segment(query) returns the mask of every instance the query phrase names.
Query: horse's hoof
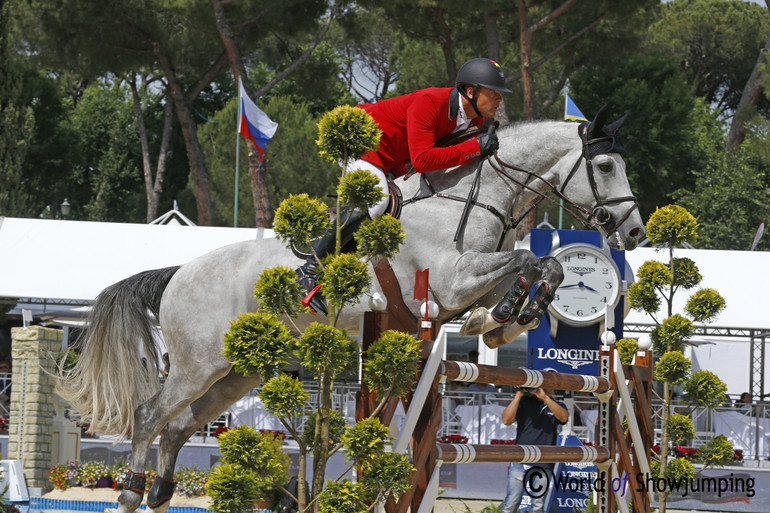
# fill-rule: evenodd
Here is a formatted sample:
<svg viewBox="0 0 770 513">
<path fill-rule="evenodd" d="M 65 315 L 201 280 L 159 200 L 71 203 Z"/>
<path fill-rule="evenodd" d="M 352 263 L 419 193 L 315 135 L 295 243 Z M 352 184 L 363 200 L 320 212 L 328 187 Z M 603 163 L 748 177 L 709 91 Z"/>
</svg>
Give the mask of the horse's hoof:
<svg viewBox="0 0 770 513">
<path fill-rule="evenodd" d="M 541 318 L 533 318 L 528 321 L 520 322 L 517 319 L 517 324 L 522 328 L 522 332 L 525 331 L 530 331 L 538 328 L 541 322 Z"/>
<path fill-rule="evenodd" d="M 472 336 L 482 334 L 500 325 L 494 321 L 486 308 L 480 307 L 473 311 L 460 329 L 459 336 Z M 487 328 L 490 322 L 494 323 L 494 326 L 490 326 Z"/>
<path fill-rule="evenodd" d="M 127 489 L 123 489 L 118 498 L 119 506 L 116 513 L 133 513 L 141 504 L 144 495 Z"/>
<path fill-rule="evenodd" d="M 483 341 L 488 348 L 494 349 L 499 347 L 507 343 L 507 342 L 502 335 L 502 333 L 495 333 L 499 330 L 493 330 L 490 332 L 484 333 L 482 337 Z"/>
<path fill-rule="evenodd" d="M 147 511 L 151 511 L 155 513 L 164 513 L 168 510 L 170 505 L 170 501 L 169 501 L 164 502 L 164 503 L 153 508 L 147 507 Z"/>
</svg>

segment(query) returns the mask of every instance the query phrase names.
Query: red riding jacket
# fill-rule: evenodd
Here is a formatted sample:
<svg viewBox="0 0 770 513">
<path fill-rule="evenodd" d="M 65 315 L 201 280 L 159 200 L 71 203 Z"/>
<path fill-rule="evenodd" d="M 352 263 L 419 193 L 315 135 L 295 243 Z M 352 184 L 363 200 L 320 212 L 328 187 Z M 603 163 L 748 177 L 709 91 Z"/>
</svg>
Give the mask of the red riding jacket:
<svg viewBox="0 0 770 513">
<path fill-rule="evenodd" d="M 459 94 L 455 88 L 427 88 L 394 98 L 383 100 L 373 104 L 363 104 L 358 106 L 371 114 L 383 132 L 378 149 L 365 154 L 362 159 L 381 167 L 385 171 L 392 170 L 396 178 L 406 173 L 406 162 L 410 161 L 415 169 L 421 173 L 461 165 L 480 156 L 479 142 L 474 138 L 449 147 L 435 147 L 436 141 L 451 134 L 457 125 L 458 99 Z M 484 117 L 476 117 L 471 120 L 471 126 L 483 125 Z"/>
</svg>

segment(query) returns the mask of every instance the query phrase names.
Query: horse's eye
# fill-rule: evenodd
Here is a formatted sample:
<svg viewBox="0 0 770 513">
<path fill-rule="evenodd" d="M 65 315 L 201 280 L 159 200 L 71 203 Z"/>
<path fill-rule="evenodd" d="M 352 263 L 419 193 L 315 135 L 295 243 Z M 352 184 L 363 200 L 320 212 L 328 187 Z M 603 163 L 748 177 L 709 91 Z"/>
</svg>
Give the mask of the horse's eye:
<svg viewBox="0 0 770 513">
<path fill-rule="evenodd" d="M 599 164 L 598 165 L 599 170 L 604 173 L 608 173 L 612 171 L 613 167 L 612 163 L 610 162 L 606 162 L 606 161 Z"/>
</svg>

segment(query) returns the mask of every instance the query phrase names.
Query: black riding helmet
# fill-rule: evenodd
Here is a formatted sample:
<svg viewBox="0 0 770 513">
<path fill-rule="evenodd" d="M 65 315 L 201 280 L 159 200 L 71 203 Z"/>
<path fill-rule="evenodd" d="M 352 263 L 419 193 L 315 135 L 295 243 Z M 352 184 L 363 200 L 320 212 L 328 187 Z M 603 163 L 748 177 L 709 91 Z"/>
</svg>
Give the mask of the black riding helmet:
<svg viewBox="0 0 770 513">
<path fill-rule="evenodd" d="M 476 97 L 479 86 L 507 93 L 511 91 L 505 87 L 505 79 L 503 71 L 499 64 L 491 59 L 483 58 L 475 58 L 462 65 L 457 75 L 456 82 L 456 87 L 459 91 L 471 104 L 478 115 L 482 117 L 476 105 Z M 465 90 L 466 86 L 473 86 L 473 97 L 469 98 Z"/>
</svg>

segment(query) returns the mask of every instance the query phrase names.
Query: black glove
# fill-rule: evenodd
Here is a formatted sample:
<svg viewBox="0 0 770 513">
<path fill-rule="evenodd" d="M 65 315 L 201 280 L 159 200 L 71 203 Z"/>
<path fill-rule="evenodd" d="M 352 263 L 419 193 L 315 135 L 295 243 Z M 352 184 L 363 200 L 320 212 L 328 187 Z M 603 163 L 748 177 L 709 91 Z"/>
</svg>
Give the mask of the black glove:
<svg viewBox="0 0 770 513">
<path fill-rule="evenodd" d="M 499 142 L 497 137 L 493 130 L 488 133 L 480 136 L 479 135 L 478 140 L 482 157 L 493 155 L 499 147 Z"/>
</svg>

